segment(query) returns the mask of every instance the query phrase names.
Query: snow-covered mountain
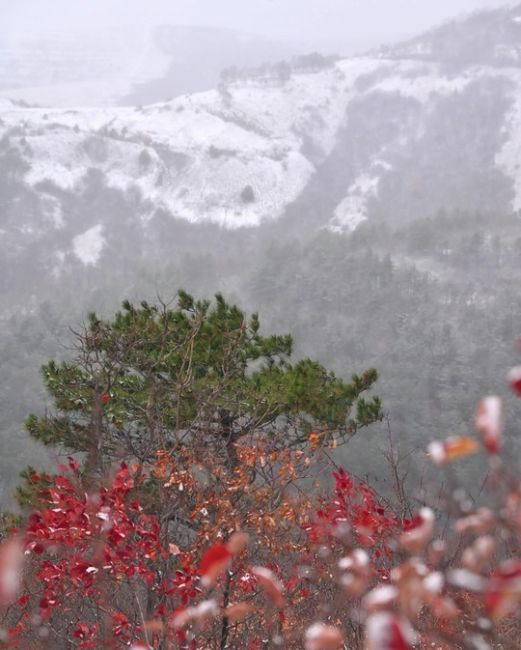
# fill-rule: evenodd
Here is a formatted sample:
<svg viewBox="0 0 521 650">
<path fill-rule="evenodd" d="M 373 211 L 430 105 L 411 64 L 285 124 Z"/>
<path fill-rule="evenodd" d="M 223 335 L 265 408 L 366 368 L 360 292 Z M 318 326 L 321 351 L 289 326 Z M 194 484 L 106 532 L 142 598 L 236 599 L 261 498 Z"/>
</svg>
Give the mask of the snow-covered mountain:
<svg viewBox="0 0 521 650">
<path fill-rule="evenodd" d="M 243 74 L 230 72 L 218 89 L 143 107 L 49 109 L 24 107 L 5 99 L 0 105 L 1 231 L 2 246 L 12 254 L 45 240 L 51 251 L 46 257 L 49 271 L 56 272 L 69 258 L 90 266 L 117 249 L 127 230 L 138 241 L 156 241 L 173 232 L 168 223 L 212 223 L 231 229 L 274 224 L 296 228 L 353 229 L 365 219 L 399 220 L 427 216 L 441 209 L 521 210 L 521 6 L 482 14 L 450 23 L 406 43 L 357 58 L 334 60 L 314 55 Z M 96 202 L 96 211 L 84 213 L 86 200 Z"/>
<path fill-rule="evenodd" d="M 54 109 L 22 108 L 4 103 L 0 134 L 19 150 L 28 166 L 24 179 L 32 188 L 45 180 L 64 190 L 75 190 L 90 169 L 99 170 L 108 186 L 125 191 L 132 187 L 138 189 L 142 197 L 180 217 L 192 222 L 211 221 L 227 227 L 251 226 L 281 216 L 287 205 L 301 194 L 318 166 L 332 152 L 349 103 L 357 95 L 355 83 L 362 73 L 380 68 L 379 60 L 345 60 L 323 71 L 295 74 L 286 80 L 266 76 L 234 83 L 220 90 L 180 97 L 169 102 L 138 108 L 58 110 Z M 249 185 L 252 189 L 250 198 L 240 196 Z"/>
<path fill-rule="evenodd" d="M 521 43 L 521 8 L 483 13 L 448 24 L 396 46 L 343 60 L 312 55 L 251 70 L 228 70 L 216 89 L 166 100 L 190 79 L 178 80 L 172 67 L 157 79 L 154 66 L 143 66 L 132 89 L 109 84 L 109 91 L 132 100 L 137 106 L 92 106 L 100 97 L 101 81 L 116 74 L 117 52 L 92 61 L 83 53 L 68 66 L 59 54 L 41 69 L 57 73 L 39 77 L 37 54 L 29 50 L 10 67 L 0 55 L 0 282 L 0 358 L 2 365 L 0 444 L 3 454 L 0 501 L 17 482 L 18 463 L 39 465 L 40 450 L 28 457 L 19 422 L 46 401 L 36 367 L 49 358 L 71 358 L 69 326 L 79 329 L 87 311 L 111 315 L 122 298 L 171 302 L 180 286 L 202 298 L 219 291 L 248 310 L 259 309 L 266 331 L 294 333 L 297 356 L 311 354 L 344 376 L 375 365 L 381 373 L 380 393 L 403 455 L 408 438 L 416 451 L 440 431 L 462 431 L 479 396 L 498 389 L 498 376 L 511 361 L 511 343 L 519 334 L 520 237 L 518 212 L 521 208 Z M 210 34 L 165 30 L 156 45 L 167 57 L 200 38 L 208 45 Z M 369 458 L 368 471 L 375 471 L 378 444 L 364 434 L 366 453 L 350 446 L 348 455 L 357 472 L 365 470 L 359 459 Z M 83 107 L 70 106 L 70 79 L 86 84 L 87 96 Z M 19 100 L 41 100 L 43 87 L 56 105 L 39 109 Z M 59 79 L 64 80 L 67 106 L 57 106 Z M 142 98 L 156 93 L 162 101 L 141 106 Z M 215 62 L 222 42 L 214 33 Z M 425 218 L 444 209 L 437 219 Z M 99 77 L 89 86 L 95 68 Z"/>
</svg>

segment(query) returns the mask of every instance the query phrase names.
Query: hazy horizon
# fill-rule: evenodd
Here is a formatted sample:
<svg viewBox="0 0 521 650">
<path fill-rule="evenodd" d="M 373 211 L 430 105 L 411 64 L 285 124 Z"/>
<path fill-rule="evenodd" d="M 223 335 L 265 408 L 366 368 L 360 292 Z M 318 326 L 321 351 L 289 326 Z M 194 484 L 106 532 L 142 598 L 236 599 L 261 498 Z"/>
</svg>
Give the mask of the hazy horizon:
<svg viewBox="0 0 521 650">
<path fill-rule="evenodd" d="M 53 0 L 43 5 L 35 0 L 4 0 L 1 32 L 5 34 L 20 34 L 28 33 L 42 35 L 52 32 L 69 31 L 88 31 L 116 26 L 120 28 L 135 27 L 140 29 L 162 24 L 202 26 L 229 29 L 248 34 L 264 36 L 275 40 L 296 43 L 319 49 L 339 49 L 348 53 L 360 47 L 371 47 L 409 36 L 453 17 L 473 11 L 512 5 L 517 3 L 498 0 L 443 0 L 438 2 L 411 0 L 321 0 L 251 0 L 247 4 L 234 0 L 178 0 L 174 4 L 166 0 L 92 0 L 73 4 L 64 0 Z"/>
</svg>

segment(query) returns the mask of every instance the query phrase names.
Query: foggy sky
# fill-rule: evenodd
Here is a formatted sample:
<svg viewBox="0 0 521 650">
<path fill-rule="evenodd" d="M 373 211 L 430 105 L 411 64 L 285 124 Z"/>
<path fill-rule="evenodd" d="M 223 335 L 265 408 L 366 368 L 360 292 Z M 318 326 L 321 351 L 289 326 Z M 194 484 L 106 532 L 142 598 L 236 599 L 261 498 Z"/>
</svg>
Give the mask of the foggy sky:
<svg viewBox="0 0 521 650">
<path fill-rule="evenodd" d="M 318 48 L 330 43 L 334 46 L 338 45 L 367 47 L 410 36 L 455 15 L 485 8 L 494 8 L 517 3 L 503 0 L 44 0 L 0 0 L 0 30 L 5 33 L 60 31 L 65 30 L 80 30 L 117 25 L 130 26 L 151 26 L 159 24 L 199 25 L 230 28 L 246 33 L 266 35 L 274 39 L 305 43 Z"/>
</svg>

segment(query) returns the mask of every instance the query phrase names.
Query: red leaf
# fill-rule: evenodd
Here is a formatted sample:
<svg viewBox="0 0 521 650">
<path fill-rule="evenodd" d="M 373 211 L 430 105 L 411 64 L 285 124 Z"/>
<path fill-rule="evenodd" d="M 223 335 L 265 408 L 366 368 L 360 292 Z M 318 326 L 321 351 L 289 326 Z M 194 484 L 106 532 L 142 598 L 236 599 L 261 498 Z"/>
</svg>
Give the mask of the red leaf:
<svg viewBox="0 0 521 650">
<path fill-rule="evenodd" d="M 217 542 L 203 554 L 199 566 L 199 572 L 203 579 L 203 582 L 207 585 L 213 584 L 220 574 L 228 568 L 231 562 L 232 554 L 228 548 L 220 542 Z"/>
<path fill-rule="evenodd" d="M 19 607 L 23 607 L 29 602 L 30 598 L 27 594 L 25 594 L 19 598 L 18 603 L 21 606 Z"/>
<path fill-rule="evenodd" d="M 416 636 L 407 620 L 389 612 L 378 612 L 369 616 L 366 623 L 366 650 L 412 650 Z"/>
<path fill-rule="evenodd" d="M 507 377 L 510 385 L 513 391 L 519 396 L 521 396 L 521 366 L 518 366 L 511 369 Z"/>
<path fill-rule="evenodd" d="M 423 507 L 408 526 L 408 528 L 400 537 L 400 544 L 404 549 L 413 554 L 417 554 L 421 553 L 431 539 L 435 520 L 434 513 L 430 508 Z"/>
<path fill-rule="evenodd" d="M 476 417 L 476 428 L 482 435 L 484 444 L 488 452 L 493 454 L 498 453 L 501 447 L 502 439 L 502 402 L 500 398 L 496 396 L 489 396 L 482 399 L 479 405 Z"/>
<path fill-rule="evenodd" d="M 486 606 L 491 616 L 494 620 L 498 620 L 512 614 L 517 611 L 521 598 L 521 561 L 517 560 L 509 560 L 501 565 L 500 567 L 491 577 L 486 596 Z"/>
</svg>

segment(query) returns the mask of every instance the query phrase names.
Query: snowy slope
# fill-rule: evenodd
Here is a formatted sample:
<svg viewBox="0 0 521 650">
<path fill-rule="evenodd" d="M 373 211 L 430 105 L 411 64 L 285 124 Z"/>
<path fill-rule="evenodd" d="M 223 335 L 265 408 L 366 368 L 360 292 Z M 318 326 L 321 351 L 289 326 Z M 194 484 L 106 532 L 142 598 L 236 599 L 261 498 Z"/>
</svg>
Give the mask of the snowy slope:
<svg viewBox="0 0 521 650">
<path fill-rule="evenodd" d="M 23 139 L 30 150 L 30 168 L 24 178 L 32 187 L 47 179 L 63 189 L 72 190 L 90 168 L 95 167 L 103 172 L 108 186 L 123 190 L 138 187 L 144 198 L 191 222 L 210 221 L 227 227 L 250 226 L 281 216 L 286 206 L 298 196 L 315 170 L 316 165 L 330 153 L 349 102 L 355 95 L 354 84 L 359 75 L 374 71 L 381 63 L 377 60 L 353 60 L 342 62 L 321 73 L 294 74 L 286 83 L 259 80 L 231 85 L 227 95 L 214 91 L 178 98 L 169 102 L 144 108 L 92 109 L 46 109 L 6 107 L 1 111 L 2 125 L 0 135 L 19 128 L 18 139 Z M 246 203 L 240 196 L 246 186 L 252 187 L 254 200 Z M 313 149 L 313 156 L 303 151 L 306 141 Z"/>
<path fill-rule="evenodd" d="M 132 241 L 163 241 L 170 222 L 209 223 L 232 229 L 281 223 L 298 229 L 327 227 L 335 231 L 351 230 L 367 219 L 409 219 L 447 209 L 504 211 L 521 209 L 521 69 L 511 52 L 519 36 L 519 9 L 491 12 L 445 26 L 411 42 L 364 57 L 301 64 L 292 68 L 276 66 L 223 83 L 218 89 L 143 107 L 29 108 L 0 98 L 0 164 L 11 170 L 16 157 L 16 182 L 31 195 L 30 220 L 15 203 L 7 203 L 12 214 L 1 227 L 9 251 L 23 250 L 25 242 L 48 236 L 48 225 L 61 235 L 51 266 L 73 258 L 86 266 L 95 264 L 118 246 L 112 207 L 117 199 L 122 206 L 118 233 L 132 232 Z M 77 216 L 93 183 L 97 187 L 90 216 Z M 102 189 L 107 203 L 94 204 Z"/>
<path fill-rule="evenodd" d="M 230 65 L 255 66 L 264 61 L 278 61 L 292 54 L 295 46 L 288 46 L 256 36 L 239 33 L 226 29 L 168 25 L 126 27 L 122 25 L 99 27 L 87 26 L 81 31 L 63 31 L 39 33 L 28 25 L 22 32 L 4 32 L 0 22 L 0 96 L 24 101 L 32 105 L 62 107 L 148 104 L 186 93 L 210 89 L 217 85 L 221 71 Z"/>
</svg>

